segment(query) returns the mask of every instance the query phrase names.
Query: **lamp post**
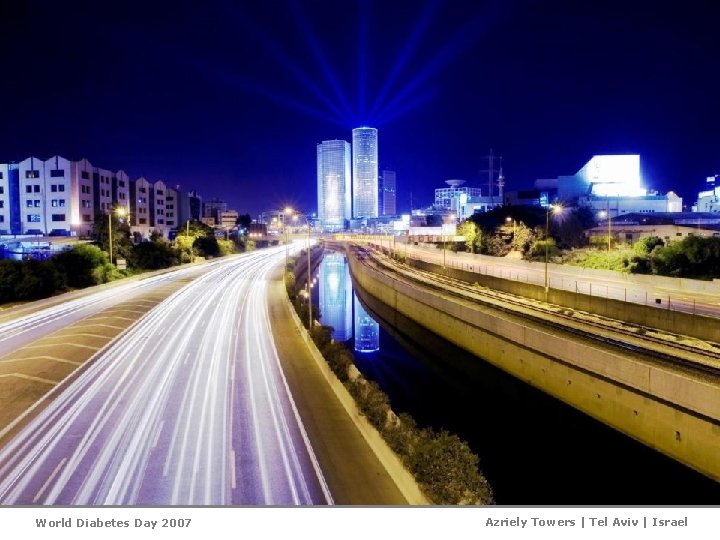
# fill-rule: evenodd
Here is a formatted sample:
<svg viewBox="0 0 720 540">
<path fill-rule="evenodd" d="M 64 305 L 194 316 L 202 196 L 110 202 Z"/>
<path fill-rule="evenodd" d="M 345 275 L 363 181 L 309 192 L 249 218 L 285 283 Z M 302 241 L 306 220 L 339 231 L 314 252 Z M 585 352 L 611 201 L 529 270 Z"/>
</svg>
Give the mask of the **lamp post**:
<svg viewBox="0 0 720 540">
<path fill-rule="evenodd" d="M 111 206 L 108 213 L 109 244 L 109 252 L 110 264 L 113 264 L 113 259 L 112 236 L 112 218 L 113 210 Z M 124 217 L 127 213 L 125 207 L 120 207 L 114 210 L 118 217 Z"/>
<path fill-rule="evenodd" d="M 600 219 L 607 218 L 608 230 L 608 238 L 607 242 L 608 246 L 608 254 L 607 261 L 609 270 L 611 267 L 611 240 L 612 236 L 611 229 L 611 221 L 610 214 L 609 209 L 607 211 L 600 211 L 599 215 Z"/>
<path fill-rule="evenodd" d="M 443 231 L 443 262 L 443 268 L 446 268 L 446 237 L 444 229 Z M 455 222 L 455 215 L 451 213 L 449 217 L 451 222 Z"/>
<path fill-rule="evenodd" d="M 549 247 L 549 217 L 551 212 L 557 214 L 562 211 L 562 207 L 559 205 L 549 205 L 546 214 L 545 246 L 545 290 L 546 296 L 549 291 L 548 263 Z"/>
<path fill-rule="evenodd" d="M 285 259 L 284 276 L 287 271 L 287 267 L 289 255 L 289 232 L 287 228 L 286 216 L 293 213 L 292 207 L 285 207 L 284 212 L 282 215 L 282 221 L 283 229 L 285 233 L 285 243 L 286 247 L 285 252 Z"/>
<path fill-rule="evenodd" d="M 313 325 L 312 310 L 311 285 L 311 265 L 310 242 L 310 225 L 307 216 L 303 216 L 305 220 L 307 229 L 306 240 L 307 268 L 306 288 L 308 304 L 308 330 L 310 331 Z M 296 221 L 299 216 L 294 215 L 292 220 Z"/>
<path fill-rule="evenodd" d="M 113 264 L 112 241 L 112 228 L 111 224 L 112 220 L 112 207 L 109 208 L 108 214 L 109 244 L 109 257 L 111 266 Z"/>
</svg>

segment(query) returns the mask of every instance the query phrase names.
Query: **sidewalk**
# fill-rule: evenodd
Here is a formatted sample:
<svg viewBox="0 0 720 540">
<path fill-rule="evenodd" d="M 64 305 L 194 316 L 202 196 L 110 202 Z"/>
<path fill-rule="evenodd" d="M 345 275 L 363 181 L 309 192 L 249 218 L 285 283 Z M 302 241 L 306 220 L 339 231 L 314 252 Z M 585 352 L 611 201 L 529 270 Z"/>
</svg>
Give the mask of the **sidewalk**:
<svg viewBox="0 0 720 540">
<path fill-rule="evenodd" d="M 292 318 L 289 305 L 283 297 L 285 293 L 281 278 L 281 269 L 277 270 L 269 286 L 269 309 L 276 346 L 290 388 L 335 503 L 341 505 L 404 505 L 408 504 L 327 383 L 308 350 Z"/>
</svg>

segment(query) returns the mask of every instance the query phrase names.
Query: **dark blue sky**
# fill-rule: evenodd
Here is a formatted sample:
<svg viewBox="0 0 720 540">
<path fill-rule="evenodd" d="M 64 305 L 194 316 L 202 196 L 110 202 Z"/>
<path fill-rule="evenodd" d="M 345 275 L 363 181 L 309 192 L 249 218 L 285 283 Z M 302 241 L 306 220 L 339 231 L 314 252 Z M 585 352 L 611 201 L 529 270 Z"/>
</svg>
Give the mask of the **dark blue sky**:
<svg viewBox="0 0 720 540">
<path fill-rule="evenodd" d="M 449 178 L 465 178 L 470 185 L 485 185 L 479 172 L 489 148 L 502 155 L 509 190 L 529 186 L 534 179 L 572 173 L 597 153 L 640 153 L 647 185 L 661 191 L 674 188 L 691 204 L 707 175 L 720 173 L 720 31 L 710 2 L 684 2 L 672 8 L 664 3 L 626 0 L 456 2 L 451 0 L 267 1 L 137 2 L 131 0 L 106 6 L 104 2 L 4 2 L 0 10 L 1 108 L 0 161 L 20 160 L 31 154 L 44 159 L 56 153 L 72 159 L 88 158 L 93 164 L 197 189 L 206 197 L 219 196 L 244 213 L 290 204 L 315 209 L 315 145 L 323 139 L 350 139 L 352 127 L 366 123 L 379 128 L 380 162 L 397 170 L 400 209 L 408 209 L 411 190 L 415 206 L 432 201 L 432 190 Z"/>
</svg>

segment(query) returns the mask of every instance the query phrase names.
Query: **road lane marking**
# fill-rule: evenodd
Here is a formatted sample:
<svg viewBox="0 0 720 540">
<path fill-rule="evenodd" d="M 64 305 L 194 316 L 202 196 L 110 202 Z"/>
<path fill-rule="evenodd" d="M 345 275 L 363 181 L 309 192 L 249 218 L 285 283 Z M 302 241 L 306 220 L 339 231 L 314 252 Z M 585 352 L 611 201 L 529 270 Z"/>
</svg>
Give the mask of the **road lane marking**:
<svg viewBox="0 0 720 540">
<path fill-rule="evenodd" d="M 70 364 L 76 366 L 80 365 L 84 362 L 77 361 L 73 361 L 61 358 L 53 357 L 51 356 L 41 355 L 39 356 L 33 356 L 21 358 L 16 358 L 6 359 L 0 360 L 0 363 L 7 363 L 24 361 L 29 360 L 48 360 L 57 362 Z"/>
<path fill-rule="evenodd" d="M 47 479 L 33 499 L 32 503 L 36 503 L 42 496 L 48 487 L 60 470 L 67 460 L 67 457 L 64 457 L 58 464 L 51 474 Z"/>
<path fill-rule="evenodd" d="M 94 351 L 98 351 L 101 347 L 97 347 L 76 343 L 64 343 L 64 345 L 83 348 L 89 349 Z M 50 344 L 43 344 L 39 345 L 32 345 L 23 347 L 17 350 L 22 350 L 42 348 L 47 348 Z M 53 345 L 57 347 L 57 344 Z"/>
<path fill-rule="evenodd" d="M 6 374 L 0 375 L 0 378 L 16 377 L 37 382 L 40 382 L 52 385 L 57 385 L 59 381 L 55 381 L 38 377 L 28 375 L 20 373 L 14 373 L 10 374 Z"/>
<path fill-rule="evenodd" d="M 79 332 L 77 333 L 70 333 L 58 335 L 45 336 L 47 337 L 44 339 L 65 339 L 83 336 L 86 337 L 105 339 L 109 339 L 109 336 L 105 335 L 89 333 L 85 332 Z M 92 326 L 98 326 L 97 324 Z"/>
</svg>

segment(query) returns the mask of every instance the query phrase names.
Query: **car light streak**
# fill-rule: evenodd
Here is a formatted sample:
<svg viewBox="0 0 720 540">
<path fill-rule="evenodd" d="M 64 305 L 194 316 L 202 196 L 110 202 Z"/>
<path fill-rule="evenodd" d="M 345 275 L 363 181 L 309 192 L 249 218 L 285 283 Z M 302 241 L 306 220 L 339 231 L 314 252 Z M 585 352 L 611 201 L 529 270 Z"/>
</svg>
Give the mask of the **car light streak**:
<svg viewBox="0 0 720 540">
<path fill-rule="evenodd" d="M 161 302 L 94 357 L 94 361 L 0 451 L 0 504 L 201 504 L 332 504 L 332 499 L 289 391 L 272 338 L 266 296 L 270 272 L 284 256 L 284 248 L 259 251 L 215 263 L 210 270 Z M 44 315 L 51 318 L 61 316 L 62 309 Z"/>
</svg>

